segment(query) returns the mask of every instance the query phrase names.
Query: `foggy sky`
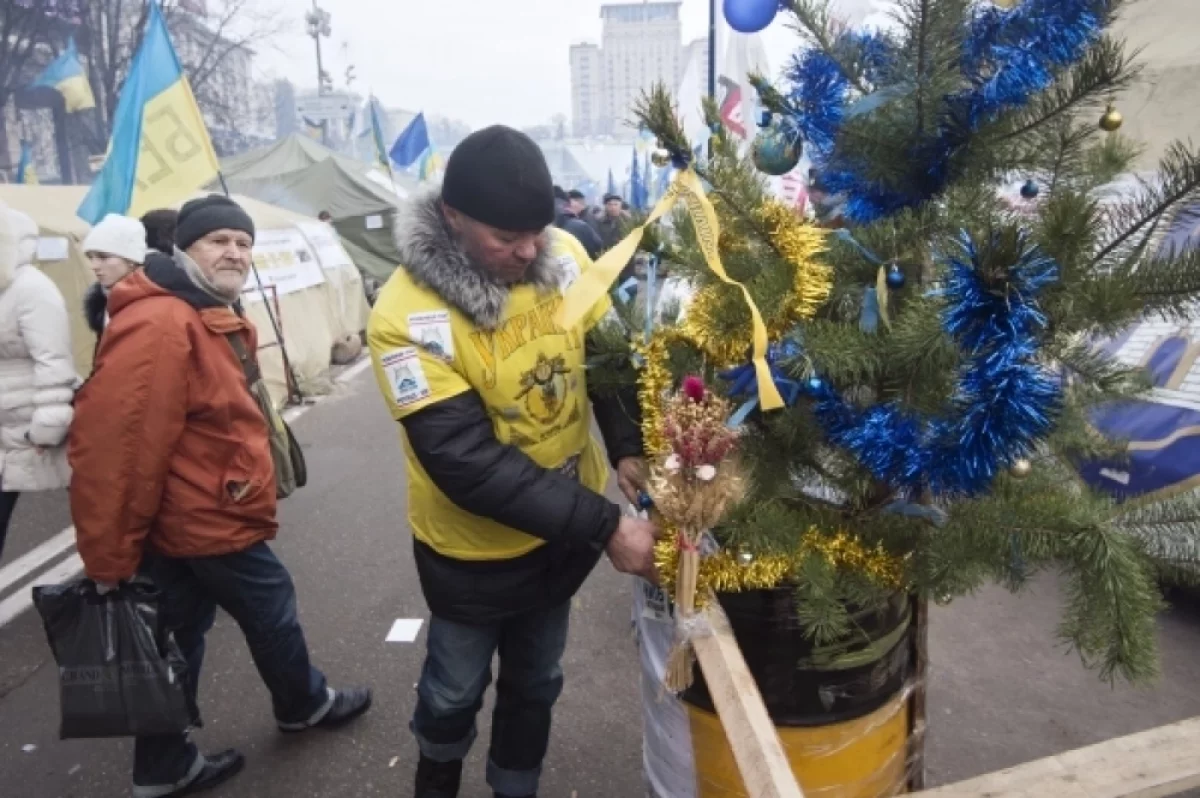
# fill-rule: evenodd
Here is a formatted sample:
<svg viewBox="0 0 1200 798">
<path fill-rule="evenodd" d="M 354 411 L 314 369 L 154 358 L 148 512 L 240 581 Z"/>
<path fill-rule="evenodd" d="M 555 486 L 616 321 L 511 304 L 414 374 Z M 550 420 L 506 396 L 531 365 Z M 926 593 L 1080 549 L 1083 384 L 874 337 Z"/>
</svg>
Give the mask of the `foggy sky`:
<svg viewBox="0 0 1200 798">
<path fill-rule="evenodd" d="M 600 42 L 599 0 L 323 0 L 323 7 L 332 14 L 333 37 L 322 40 L 323 56 L 338 89 L 343 87 L 345 65 L 354 63 L 358 79 L 352 88 L 364 95 L 373 92 L 387 106 L 462 119 L 477 128 L 494 122 L 522 126 L 545 123 L 558 112 L 570 118 L 569 45 L 583 41 Z M 271 45 L 257 46 L 260 77 L 287 77 L 302 88 L 316 86 L 316 69 L 313 41 L 304 34 L 303 16 L 312 0 L 273 0 L 286 15 L 295 15 L 295 33 Z M 799 42 L 795 33 L 787 29 L 781 16 L 763 36 L 772 70 L 778 70 Z M 684 43 L 707 33 L 708 0 L 681 0 Z M 840 0 L 839 9 L 858 22 L 876 0 Z"/>
</svg>

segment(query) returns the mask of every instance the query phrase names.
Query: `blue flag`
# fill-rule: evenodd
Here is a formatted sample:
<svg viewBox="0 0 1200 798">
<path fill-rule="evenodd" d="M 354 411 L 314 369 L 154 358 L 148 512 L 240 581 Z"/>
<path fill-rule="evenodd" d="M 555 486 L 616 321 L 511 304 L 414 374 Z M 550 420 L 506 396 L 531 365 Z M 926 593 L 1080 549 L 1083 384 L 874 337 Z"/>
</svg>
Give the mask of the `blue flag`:
<svg viewBox="0 0 1200 798">
<path fill-rule="evenodd" d="M 629 201 L 631 206 L 638 210 L 645 210 L 647 202 L 646 189 L 645 183 L 640 172 L 636 148 L 633 152 L 631 172 L 630 195 Z"/>
<path fill-rule="evenodd" d="M 65 109 L 68 113 L 96 108 L 95 99 L 79 59 L 74 39 L 70 38 L 63 53 L 47 66 L 31 86 L 54 88 L 64 97 Z"/>
<path fill-rule="evenodd" d="M 29 185 L 36 185 L 39 181 L 33 164 L 32 149 L 29 141 L 22 140 L 20 144 L 20 156 L 17 169 L 16 183 L 20 184 Z"/>
<path fill-rule="evenodd" d="M 172 206 L 218 177 L 219 165 L 205 125 L 172 43 L 159 4 L 151 0 L 145 34 L 132 62 L 116 108 L 108 155 L 100 172 L 76 213 L 93 226 L 109 213 L 139 216 L 150 210 Z"/>
<path fill-rule="evenodd" d="M 431 150 L 431 144 L 425 119 L 423 113 L 418 113 L 396 140 L 391 149 L 389 154 L 392 160 L 401 167 L 407 168 L 422 159 L 427 150 Z"/>
</svg>

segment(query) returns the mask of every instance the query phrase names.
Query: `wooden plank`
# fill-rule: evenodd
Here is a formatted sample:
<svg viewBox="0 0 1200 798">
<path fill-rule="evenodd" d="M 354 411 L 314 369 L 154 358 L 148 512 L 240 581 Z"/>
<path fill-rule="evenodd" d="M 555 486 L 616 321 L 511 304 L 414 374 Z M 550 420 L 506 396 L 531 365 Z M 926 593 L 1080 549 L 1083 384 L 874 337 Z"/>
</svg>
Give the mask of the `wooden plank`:
<svg viewBox="0 0 1200 798">
<path fill-rule="evenodd" d="M 746 664 L 724 612 L 717 601 L 711 601 L 705 611 L 712 628 L 712 635 L 693 639 L 693 645 L 706 682 L 750 798 L 803 798 L 803 793 L 796 780 L 753 677 Z"/>
<path fill-rule="evenodd" d="M 1200 721 L 1199 717 L 1090 746 L 916 794 L 925 798 L 1164 798 L 1200 786 Z"/>
</svg>

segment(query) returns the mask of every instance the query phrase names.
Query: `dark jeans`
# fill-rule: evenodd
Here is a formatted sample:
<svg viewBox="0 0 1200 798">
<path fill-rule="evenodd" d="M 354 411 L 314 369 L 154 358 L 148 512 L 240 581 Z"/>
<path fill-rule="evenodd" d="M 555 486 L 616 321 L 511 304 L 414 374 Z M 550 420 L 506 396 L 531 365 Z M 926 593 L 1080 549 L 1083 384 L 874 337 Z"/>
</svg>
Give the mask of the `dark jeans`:
<svg viewBox="0 0 1200 798">
<path fill-rule="evenodd" d="M 20 494 L 19 492 L 11 491 L 0 491 L 0 558 L 2 558 L 6 538 L 8 529 L 14 509 Z"/>
<path fill-rule="evenodd" d="M 189 689 L 194 702 L 205 648 L 205 634 L 213 626 L 217 606 L 225 610 L 241 627 L 260 675 L 271 695 L 275 718 L 282 723 L 313 722 L 327 711 L 332 702 L 323 674 L 311 666 L 307 645 L 298 619 L 295 590 L 289 573 L 264 542 L 242 552 L 212 557 L 173 559 L 147 552 L 141 570 L 161 589 L 163 622 L 173 633 L 190 669 Z M 136 738 L 134 770 L 135 798 L 155 798 L 164 789 L 184 783 L 204 765 L 195 746 L 184 734 Z"/>
<path fill-rule="evenodd" d="M 563 687 L 561 660 L 566 644 L 570 606 L 569 601 L 551 609 L 520 615 L 487 625 L 467 626 L 433 616 L 429 627 L 428 650 L 418 688 L 418 703 L 411 726 L 424 756 L 440 762 L 464 759 L 476 736 L 476 716 L 482 705 L 483 695 L 490 682 L 492 658 L 498 651 L 500 662 L 486 780 L 495 792 L 519 797 L 536 793 L 550 734 L 552 708 Z"/>
</svg>

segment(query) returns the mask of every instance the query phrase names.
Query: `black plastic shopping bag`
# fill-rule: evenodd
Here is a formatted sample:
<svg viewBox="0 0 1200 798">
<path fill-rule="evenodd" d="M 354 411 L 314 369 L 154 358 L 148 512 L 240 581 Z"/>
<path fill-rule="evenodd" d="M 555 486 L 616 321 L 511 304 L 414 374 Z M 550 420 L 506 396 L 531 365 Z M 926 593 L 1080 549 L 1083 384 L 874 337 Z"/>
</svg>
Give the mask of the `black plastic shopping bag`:
<svg viewBox="0 0 1200 798">
<path fill-rule="evenodd" d="M 185 684 L 188 677 L 186 664 L 172 638 L 160 627 L 158 594 L 152 585 L 139 583 L 125 584 L 110 593 L 99 595 L 92 581 L 84 579 L 68 583 L 33 588 L 33 600 L 42 619 L 59 670 L 61 711 L 60 737 L 64 739 L 132 736 L 181 733 L 193 725 Z"/>
</svg>

